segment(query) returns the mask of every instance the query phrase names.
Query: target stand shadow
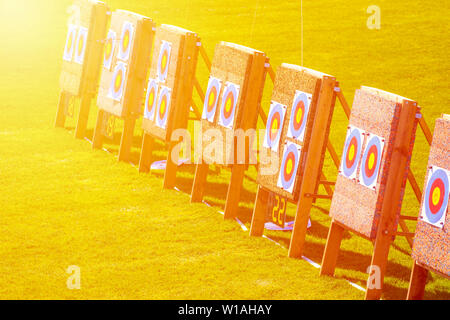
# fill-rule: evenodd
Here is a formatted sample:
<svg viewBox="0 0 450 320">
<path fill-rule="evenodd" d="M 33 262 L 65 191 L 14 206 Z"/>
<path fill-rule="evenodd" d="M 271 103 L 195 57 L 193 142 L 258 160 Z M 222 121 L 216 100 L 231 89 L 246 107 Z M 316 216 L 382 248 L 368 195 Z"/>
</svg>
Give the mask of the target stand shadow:
<svg viewBox="0 0 450 320">
<path fill-rule="evenodd" d="M 260 148 L 260 161 L 257 180 L 258 186 L 250 231 L 250 236 L 262 236 L 266 220 L 285 228 L 286 205 L 288 201 L 298 205 L 294 228 L 298 233 L 302 228 L 306 232 L 310 210 L 315 199 L 331 199 L 333 191 L 331 187 L 334 184 L 326 179 L 322 171 L 325 155 L 328 143 L 329 131 L 336 99 L 335 88 L 339 87 L 335 78 L 329 75 L 296 65 L 282 64 L 274 77 L 274 85 L 271 104 L 266 124 L 266 129 L 263 144 Z M 327 194 L 319 195 L 317 191 L 320 184 L 324 186 Z M 301 221 L 300 217 L 306 218 Z"/>
<path fill-rule="evenodd" d="M 396 235 L 410 236 L 409 233 L 397 232 L 400 217 L 401 205 L 405 189 L 418 120 L 420 113 L 416 102 L 378 89 L 363 87 L 356 91 L 349 122 L 343 154 L 330 209 L 331 223 L 320 271 L 320 275 L 333 275 L 337 260 L 344 230 L 349 230 L 373 242 L 374 246 L 365 299 L 380 299 L 381 296 L 389 249 Z M 373 272 L 377 272 L 380 285 L 373 285 L 370 275 Z"/>
<path fill-rule="evenodd" d="M 63 55 L 62 71 L 60 78 L 60 85 L 61 89 L 55 122 L 55 127 L 65 127 L 66 117 L 74 117 L 75 100 L 79 101 L 78 117 L 75 129 L 75 137 L 81 139 L 85 136 L 91 103 L 97 93 L 97 89 L 101 66 L 101 62 L 103 51 L 103 43 L 106 33 L 107 24 L 109 20 L 109 9 L 105 3 L 80 0 L 75 0 L 73 7 L 74 12 L 71 18 L 72 23 L 70 23 Z"/>
<path fill-rule="evenodd" d="M 450 151 L 448 141 L 450 134 L 450 115 L 445 115 L 441 118 L 436 120 L 436 123 L 430 153 L 422 201 L 418 221 L 416 227 L 412 256 L 414 263 L 412 269 L 407 299 L 412 300 L 422 299 L 424 295 L 427 278 L 429 270 L 450 280 L 450 268 L 449 249 L 450 237 L 449 233 L 450 225 L 450 217 L 448 208 L 449 196 L 450 172 Z"/>
<path fill-rule="evenodd" d="M 111 26 L 107 35 L 107 50 L 105 54 L 97 102 L 99 109 L 92 143 L 94 149 L 102 148 L 104 135 L 107 130 L 104 124 L 112 122 L 107 119 L 111 117 L 125 120 L 120 144 L 118 157 L 119 161 L 129 162 L 135 124 L 137 118 L 142 115 L 142 100 L 147 77 L 147 73 L 151 59 L 151 51 L 155 30 L 155 24 L 150 18 L 124 10 L 117 10 L 112 13 Z"/>
<path fill-rule="evenodd" d="M 148 83 L 144 108 L 144 114 L 142 126 L 144 131 L 139 164 L 139 172 L 149 172 L 152 161 L 152 153 L 156 139 L 163 141 L 168 149 L 168 154 L 164 177 L 164 188 L 171 188 L 175 187 L 176 174 L 179 162 L 179 155 L 173 152 L 178 141 L 172 141 L 172 133 L 179 129 L 188 129 L 188 119 L 200 119 L 200 114 L 197 108 L 192 102 L 193 87 L 198 81 L 195 76 L 199 53 L 201 49 L 203 59 L 208 67 L 210 62 L 201 45 L 200 39 L 196 33 L 178 27 L 167 25 L 162 25 L 156 29 L 153 57 Z M 196 116 L 190 117 L 191 110 Z"/>
<path fill-rule="evenodd" d="M 265 79 L 270 60 L 263 52 L 232 43 L 220 42 L 215 49 L 208 85 L 204 99 L 200 133 L 202 137 L 200 147 L 196 150 L 197 162 L 191 194 L 191 202 L 201 202 L 203 198 L 203 193 L 207 183 L 207 177 L 210 165 L 214 164 L 231 170 L 231 180 L 228 187 L 224 212 L 224 219 L 234 218 L 239 202 L 245 172 L 250 164 L 257 164 L 257 159 L 251 160 L 250 148 L 255 134 L 258 115 L 265 116 L 260 107 Z M 251 132 L 250 137 L 245 134 Z"/>
</svg>

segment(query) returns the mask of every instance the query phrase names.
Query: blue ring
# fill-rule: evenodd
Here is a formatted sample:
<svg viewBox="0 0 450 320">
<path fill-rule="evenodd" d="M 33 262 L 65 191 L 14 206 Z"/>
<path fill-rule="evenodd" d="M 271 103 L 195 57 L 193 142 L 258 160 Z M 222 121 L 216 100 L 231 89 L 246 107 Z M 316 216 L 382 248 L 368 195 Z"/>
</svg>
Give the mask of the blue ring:
<svg viewBox="0 0 450 320">
<path fill-rule="evenodd" d="M 349 177 L 355 172 L 359 161 L 357 160 L 360 158 L 361 152 L 361 133 L 359 129 L 355 128 L 353 128 L 349 133 L 345 142 L 343 156 L 342 155 L 341 165 L 342 171 L 344 175 L 344 176 Z M 349 146 L 351 141 L 353 137 L 355 137 L 357 141 L 357 148 L 355 156 L 355 160 L 352 166 L 349 169 L 346 165 L 346 158 L 348 151 Z"/>
</svg>

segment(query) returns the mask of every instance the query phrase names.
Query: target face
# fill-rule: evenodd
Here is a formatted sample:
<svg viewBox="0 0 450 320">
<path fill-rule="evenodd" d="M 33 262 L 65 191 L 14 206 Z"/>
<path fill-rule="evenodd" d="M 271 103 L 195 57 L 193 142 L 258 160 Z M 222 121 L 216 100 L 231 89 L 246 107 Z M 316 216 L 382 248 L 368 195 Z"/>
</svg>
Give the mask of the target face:
<svg viewBox="0 0 450 320">
<path fill-rule="evenodd" d="M 287 136 L 295 139 L 299 141 L 303 141 L 306 129 L 306 125 L 308 117 L 312 95 L 301 91 L 296 90 L 293 102 L 291 111 L 288 131 Z"/>
<path fill-rule="evenodd" d="M 123 94 L 125 85 L 126 73 L 126 64 L 122 62 L 119 61 L 115 67 L 112 79 L 109 90 L 109 97 L 117 101 L 121 101 Z"/>
<path fill-rule="evenodd" d="M 103 65 L 107 70 L 111 69 L 113 53 L 114 52 L 116 37 L 117 36 L 115 31 L 109 29 L 108 34 L 106 40 L 104 52 L 104 60 Z"/>
<path fill-rule="evenodd" d="M 165 129 L 167 124 L 167 120 L 169 112 L 170 104 L 171 91 L 168 87 L 162 86 L 160 92 L 158 100 L 158 105 L 156 117 L 156 125 L 161 128 Z"/>
<path fill-rule="evenodd" d="M 219 124 L 222 126 L 227 128 L 232 129 L 234 125 L 234 119 L 235 111 L 239 95 L 240 87 L 233 83 L 227 81 L 222 98 L 220 111 Z"/>
<path fill-rule="evenodd" d="M 63 60 L 70 62 L 72 60 L 75 44 L 76 39 L 77 27 L 76 26 L 71 24 L 69 27 L 68 33 L 67 35 L 65 47 L 63 56 Z"/>
<path fill-rule="evenodd" d="M 299 162 L 301 152 L 301 148 L 300 146 L 290 142 L 287 142 L 284 148 L 282 161 L 279 174 L 277 185 L 280 188 L 292 194 L 296 178 Z"/>
<path fill-rule="evenodd" d="M 361 162 L 361 166 L 359 176 L 359 182 L 363 185 L 369 188 L 375 189 L 379 174 L 380 169 L 380 165 L 384 147 L 384 138 L 378 136 L 367 132 L 367 142 L 362 158 Z"/>
<path fill-rule="evenodd" d="M 219 95 L 221 88 L 222 83 L 218 78 L 210 77 L 206 93 L 202 115 L 202 119 L 206 119 L 210 122 L 214 122 L 214 119 L 218 102 L 219 100 Z"/>
<path fill-rule="evenodd" d="M 170 59 L 171 49 L 171 43 L 166 41 L 162 40 L 158 59 L 157 70 L 157 74 L 159 81 L 163 82 L 165 81 L 167 77 Z"/>
<path fill-rule="evenodd" d="M 362 148 L 363 138 L 362 130 L 353 126 L 349 126 L 345 142 L 344 147 L 343 155 L 341 161 L 341 165 L 339 173 L 346 177 L 350 179 L 356 179 L 357 166 L 361 157 L 361 152 Z"/>
<path fill-rule="evenodd" d="M 77 63 L 82 64 L 83 62 L 87 44 L 88 29 L 84 27 L 79 27 L 78 32 L 75 49 L 75 53 L 74 60 Z"/>
<path fill-rule="evenodd" d="M 132 23 L 128 21 L 125 21 L 122 27 L 118 56 L 119 59 L 126 61 L 129 59 L 134 35 L 134 28 Z"/>
<path fill-rule="evenodd" d="M 283 129 L 284 119 L 287 107 L 286 106 L 272 100 L 266 125 L 266 128 L 263 145 L 265 148 L 269 148 L 275 152 L 278 152 L 280 138 Z"/>
<path fill-rule="evenodd" d="M 148 85 L 146 95 L 145 107 L 144 114 L 144 118 L 146 118 L 153 121 L 155 113 L 157 97 L 158 89 L 158 84 L 156 80 L 154 79 L 150 79 L 148 83 Z"/>
<path fill-rule="evenodd" d="M 449 188 L 450 172 L 437 166 L 433 166 L 429 169 L 427 182 L 425 190 L 425 194 L 422 205 L 421 219 L 426 222 L 442 229 L 445 223 L 446 215 L 448 207 L 449 195 Z"/>
</svg>

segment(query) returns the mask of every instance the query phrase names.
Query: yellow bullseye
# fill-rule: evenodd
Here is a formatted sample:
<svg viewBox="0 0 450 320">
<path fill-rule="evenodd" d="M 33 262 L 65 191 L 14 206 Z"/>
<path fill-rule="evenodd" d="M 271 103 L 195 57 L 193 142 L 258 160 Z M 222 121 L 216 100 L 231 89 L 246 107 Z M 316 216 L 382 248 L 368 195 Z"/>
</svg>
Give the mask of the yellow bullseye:
<svg viewBox="0 0 450 320">
<path fill-rule="evenodd" d="M 167 58 L 166 54 L 163 54 L 161 63 L 161 67 L 162 71 L 164 71 L 166 67 L 167 59 Z"/>
<path fill-rule="evenodd" d="M 441 191 L 440 188 L 436 188 L 433 190 L 432 197 L 432 202 L 434 206 L 435 206 L 439 203 L 441 195 Z"/>
<path fill-rule="evenodd" d="M 80 37 L 78 44 L 78 55 L 80 55 L 81 54 L 83 49 L 84 39 L 83 37 Z"/>
<path fill-rule="evenodd" d="M 273 135 L 274 134 L 278 131 L 278 119 L 275 118 L 273 122 L 272 123 L 271 131 Z"/>
<path fill-rule="evenodd" d="M 116 91 L 120 88 L 121 84 L 122 74 L 119 72 L 116 77 L 115 81 L 115 85 Z"/>
<path fill-rule="evenodd" d="M 124 50 L 127 50 L 129 43 L 129 36 L 128 32 L 126 32 L 123 39 L 123 46 Z"/>
<path fill-rule="evenodd" d="M 348 154 L 348 158 L 351 162 L 354 159 L 355 155 L 355 148 L 353 144 L 352 144 L 349 149 Z"/>
<path fill-rule="evenodd" d="M 106 55 L 106 57 L 109 57 L 111 53 L 112 49 L 112 45 L 110 41 L 108 41 L 106 47 L 105 51 Z"/>
<path fill-rule="evenodd" d="M 228 114 L 231 110 L 232 105 L 231 107 L 232 102 L 231 104 L 231 100 L 232 99 L 228 98 L 225 105 L 225 110 Z"/>
<path fill-rule="evenodd" d="M 208 102 L 208 106 L 212 106 L 215 100 L 215 93 L 213 92 L 211 92 L 209 96 Z"/>
<path fill-rule="evenodd" d="M 153 104 L 154 98 L 154 94 L 153 89 L 150 93 L 149 98 L 149 106 L 152 106 Z"/>
<path fill-rule="evenodd" d="M 289 175 L 292 171 L 293 167 L 293 163 L 291 159 L 289 159 L 287 160 L 286 169 L 286 173 Z"/>
<path fill-rule="evenodd" d="M 68 47 L 67 47 L 69 51 L 72 47 L 73 37 L 73 35 L 71 34 L 68 41 Z"/>
<path fill-rule="evenodd" d="M 160 113 L 161 117 L 165 114 L 166 102 L 164 98 L 161 103 L 160 109 Z"/>
<path fill-rule="evenodd" d="M 300 107 L 297 111 L 296 116 L 296 122 L 299 123 L 300 123 L 302 119 L 303 111 Z"/>
<path fill-rule="evenodd" d="M 375 157 L 374 153 L 371 153 L 369 156 L 368 163 L 368 167 L 370 171 L 373 167 L 375 163 Z"/>
</svg>

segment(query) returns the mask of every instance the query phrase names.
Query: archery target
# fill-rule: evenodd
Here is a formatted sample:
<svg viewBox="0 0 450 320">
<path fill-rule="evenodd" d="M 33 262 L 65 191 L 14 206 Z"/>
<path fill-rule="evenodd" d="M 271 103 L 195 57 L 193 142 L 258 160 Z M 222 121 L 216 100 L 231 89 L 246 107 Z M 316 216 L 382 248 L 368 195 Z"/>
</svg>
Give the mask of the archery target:
<svg viewBox="0 0 450 320">
<path fill-rule="evenodd" d="M 77 27 L 76 26 L 71 24 L 69 27 L 68 33 L 67 35 L 65 47 L 63 56 L 63 60 L 70 62 L 72 59 L 73 54 L 75 45 L 76 35 L 77 31 Z"/>
<path fill-rule="evenodd" d="M 134 28 L 132 23 L 128 21 L 125 21 L 122 27 L 121 37 L 120 42 L 118 56 L 119 59 L 126 61 L 129 59 L 133 40 L 134 34 Z"/>
<path fill-rule="evenodd" d="M 165 81 L 167 77 L 170 59 L 171 49 L 171 43 L 166 41 L 162 40 L 158 59 L 157 68 L 157 74 L 159 81 L 163 82 Z"/>
<path fill-rule="evenodd" d="M 74 61 L 77 63 L 82 64 L 83 62 L 87 44 L 88 29 L 84 27 L 79 27 L 78 32 L 76 43 Z"/>
<path fill-rule="evenodd" d="M 290 193 L 294 192 L 293 191 L 300 159 L 301 150 L 300 146 L 290 142 L 288 142 L 285 144 L 277 185 L 278 187 Z"/>
<path fill-rule="evenodd" d="M 359 176 L 359 182 L 363 185 L 371 189 L 375 189 L 380 169 L 380 165 L 383 151 L 384 147 L 384 139 L 376 135 L 367 132 L 367 141 L 363 155 L 361 160 L 361 164 Z"/>
<path fill-rule="evenodd" d="M 232 82 L 227 82 L 223 92 L 220 111 L 219 124 L 224 127 L 232 129 L 234 125 L 234 117 L 238 99 L 240 87 Z"/>
<path fill-rule="evenodd" d="M 312 95 L 298 90 L 296 90 L 295 95 L 293 101 L 289 125 L 287 136 L 296 140 L 303 141 L 306 129 L 306 125 L 308 117 Z"/>
<path fill-rule="evenodd" d="M 350 179 L 356 179 L 357 168 L 361 155 L 362 145 L 363 141 L 363 137 L 362 130 L 353 126 L 349 126 L 347 132 L 341 164 L 340 168 L 339 173 L 346 177 Z"/>
<path fill-rule="evenodd" d="M 449 190 L 450 172 L 437 166 L 432 166 L 429 170 L 424 199 L 422 205 L 421 220 L 442 229 L 445 223 L 446 215 L 448 207 L 449 195 Z"/>
<path fill-rule="evenodd" d="M 145 107 L 144 114 L 144 118 L 146 118 L 153 121 L 156 107 L 157 96 L 158 90 L 158 84 L 156 80 L 154 79 L 150 79 L 148 83 L 148 85 L 146 95 Z"/>
<path fill-rule="evenodd" d="M 111 83 L 110 85 L 109 92 L 108 96 L 113 99 L 117 101 L 121 101 L 123 94 L 125 85 L 126 71 L 126 64 L 122 62 L 119 61 L 115 67 Z"/>
<path fill-rule="evenodd" d="M 279 143 L 283 127 L 284 119 L 287 107 L 286 106 L 272 100 L 267 120 L 265 133 L 263 145 L 265 148 L 269 148 L 278 153 Z"/>
<path fill-rule="evenodd" d="M 109 30 L 108 33 L 106 40 L 105 46 L 104 59 L 103 65 L 107 70 L 111 70 L 112 59 L 114 51 L 115 45 L 116 36 L 116 32 L 112 30 Z"/>
<path fill-rule="evenodd" d="M 202 119 L 206 119 L 210 122 L 214 122 L 214 118 L 219 98 L 219 94 L 221 89 L 221 80 L 213 77 L 210 77 L 205 97 L 203 111 L 202 115 Z"/>
<path fill-rule="evenodd" d="M 167 124 L 167 120 L 169 112 L 170 104 L 171 91 L 168 87 L 162 86 L 159 94 L 157 111 L 156 118 L 156 125 L 161 128 L 165 129 Z"/>
</svg>

